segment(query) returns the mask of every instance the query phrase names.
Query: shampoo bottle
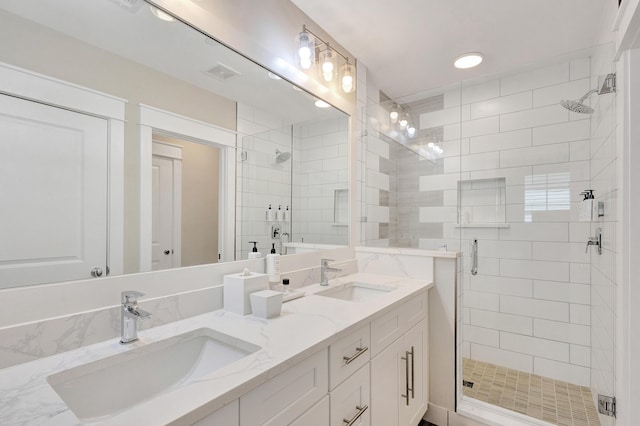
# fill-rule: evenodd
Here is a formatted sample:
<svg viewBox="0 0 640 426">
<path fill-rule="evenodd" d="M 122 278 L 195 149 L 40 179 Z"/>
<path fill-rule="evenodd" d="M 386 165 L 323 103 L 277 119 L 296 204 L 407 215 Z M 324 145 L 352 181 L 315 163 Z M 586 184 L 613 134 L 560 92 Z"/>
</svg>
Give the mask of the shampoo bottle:
<svg viewBox="0 0 640 426">
<path fill-rule="evenodd" d="M 275 213 L 271 206 L 271 204 L 269 204 L 269 206 L 266 212 L 266 220 L 270 222 L 274 221 L 275 219 Z"/>
<path fill-rule="evenodd" d="M 290 215 L 289 206 L 287 206 L 285 211 L 284 212 L 284 219 L 282 219 L 286 222 L 290 221 Z"/>
<path fill-rule="evenodd" d="M 249 243 L 254 245 L 251 252 L 249 252 L 248 257 L 248 259 L 252 259 L 259 258 L 261 257 L 261 253 L 259 252 L 258 251 L 257 246 L 257 242 L 255 241 L 250 241 Z"/>
<path fill-rule="evenodd" d="M 276 220 L 279 222 L 283 221 L 284 217 L 284 212 L 281 208 L 281 205 L 279 205 L 278 209 L 276 212 Z"/>
</svg>

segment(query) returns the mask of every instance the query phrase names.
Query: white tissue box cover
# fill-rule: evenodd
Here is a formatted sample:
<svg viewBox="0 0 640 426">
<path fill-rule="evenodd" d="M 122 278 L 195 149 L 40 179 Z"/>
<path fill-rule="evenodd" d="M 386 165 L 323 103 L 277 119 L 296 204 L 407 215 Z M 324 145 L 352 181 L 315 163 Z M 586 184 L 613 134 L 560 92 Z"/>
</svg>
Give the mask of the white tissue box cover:
<svg viewBox="0 0 640 426">
<path fill-rule="evenodd" d="M 262 318 L 271 318 L 279 315 L 281 311 L 283 296 L 282 292 L 271 290 L 264 290 L 250 294 L 253 315 Z"/>
<path fill-rule="evenodd" d="M 249 295 L 254 292 L 264 290 L 269 288 L 268 275 L 259 273 L 252 273 L 246 277 L 241 273 L 224 275 L 223 297 L 224 309 L 228 311 L 243 315 L 251 314 L 251 305 Z"/>
</svg>

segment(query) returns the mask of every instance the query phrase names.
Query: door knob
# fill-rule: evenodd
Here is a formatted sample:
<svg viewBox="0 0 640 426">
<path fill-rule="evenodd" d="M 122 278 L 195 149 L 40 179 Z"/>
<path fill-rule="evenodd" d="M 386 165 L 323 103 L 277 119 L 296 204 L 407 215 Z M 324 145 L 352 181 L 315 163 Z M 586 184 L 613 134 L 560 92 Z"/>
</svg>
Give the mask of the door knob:
<svg viewBox="0 0 640 426">
<path fill-rule="evenodd" d="M 168 255 L 172 252 L 170 250 L 164 250 L 164 255 Z"/>
<path fill-rule="evenodd" d="M 103 275 L 103 271 L 101 268 L 97 267 L 91 270 L 91 276 L 94 277 L 100 277 Z"/>
</svg>

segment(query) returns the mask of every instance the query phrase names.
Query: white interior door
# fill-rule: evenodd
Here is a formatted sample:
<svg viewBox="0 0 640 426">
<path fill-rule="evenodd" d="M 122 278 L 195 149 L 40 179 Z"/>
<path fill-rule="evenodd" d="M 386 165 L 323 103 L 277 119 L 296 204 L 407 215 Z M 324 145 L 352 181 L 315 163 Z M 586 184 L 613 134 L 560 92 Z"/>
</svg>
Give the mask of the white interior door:
<svg viewBox="0 0 640 426">
<path fill-rule="evenodd" d="M 152 270 L 166 269 L 181 266 L 181 159 L 180 148 L 166 144 L 154 142 L 154 153 L 160 152 L 171 156 L 158 155 L 154 154 L 152 158 L 152 242 L 151 246 L 152 256 Z"/>
<path fill-rule="evenodd" d="M 90 278 L 92 270 L 99 268 L 106 276 L 107 264 L 108 127 L 107 120 L 5 95 L 0 95 L 0 156 L 3 160 L 3 166 L 0 170 L 0 199 L 3 207 L 0 211 L 0 288 L 32 284 Z"/>
</svg>

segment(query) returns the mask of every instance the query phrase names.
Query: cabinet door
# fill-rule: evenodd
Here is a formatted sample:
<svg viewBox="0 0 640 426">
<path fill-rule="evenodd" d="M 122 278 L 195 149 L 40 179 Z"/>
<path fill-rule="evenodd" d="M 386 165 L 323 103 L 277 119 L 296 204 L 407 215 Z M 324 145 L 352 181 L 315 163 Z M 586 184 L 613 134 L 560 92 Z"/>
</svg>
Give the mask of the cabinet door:
<svg viewBox="0 0 640 426">
<path fill-rule="evenodd" d="M 351 376 L 334 390 L 330 393 L 331 411 L 331 426 L 343 426 L 347 424 L 362 426 L 370 426 L 370 379 L 369 362 L 367 364 Z"/>
<path fill-rule="evenodd" d="M 402 338 L 402 352 L 399 359 L 400 383 L 403 387 L 402 392 L 403 397 L 400 403 L 400 425 L 417 425 L 420 421 L 427 409 L 428 397 L 428 368 L 427 335 L 428 331 L 424 319 L 408 331 Z"/>
<path fill-rule="evenodd" d="M 218 425 L 233 426 L 239 425 L 239 400 L 234 400 L 233 402 L 227 405 L 193 424 L 193 426 L 214 426 Z"/>
<path fill-rule="evenodd" d="M 400 373 L 398 361 L 400 357 L 402 340 L 401 338 L 387 347 L 371 361 L 371 424 L 375 426 L 391 426 L 398 425 L 400 397 Z M 402 378 L 404 378 L 404 370 L 402 370 Z"/>
<path fill-rule="evenodd" d="M 244 395 L 240 399 L 240 424 L 244 426 L 265 425 L 281 425 L 290 423 L 311 407 L 328 392 L 328 350 L 324 349 L 295 365 Z"/>
<path fill-rule="evenodd" d="M 329 396 L 327 395 L 311 408 L 291 423 L 289 426 L 330 426 L 329 413 L 330 407 Z"/>
</svg>

